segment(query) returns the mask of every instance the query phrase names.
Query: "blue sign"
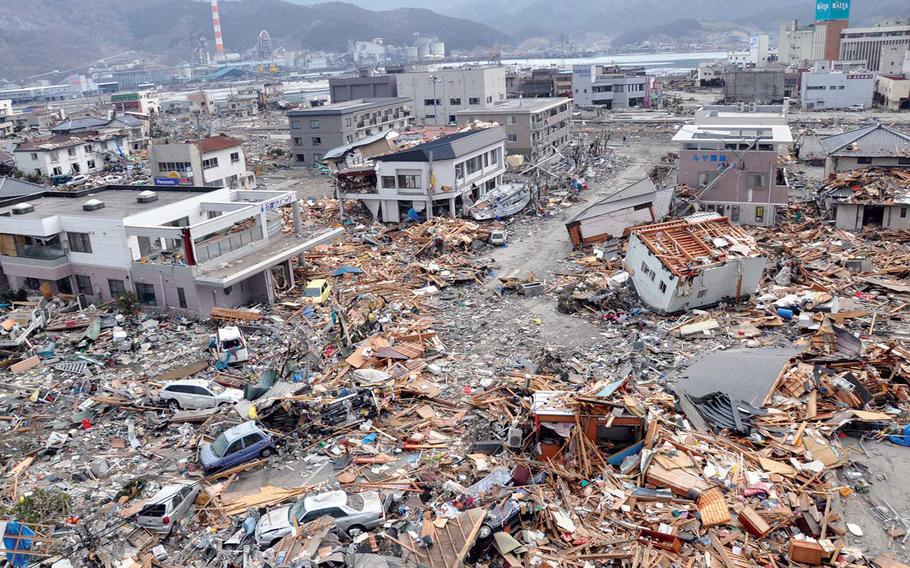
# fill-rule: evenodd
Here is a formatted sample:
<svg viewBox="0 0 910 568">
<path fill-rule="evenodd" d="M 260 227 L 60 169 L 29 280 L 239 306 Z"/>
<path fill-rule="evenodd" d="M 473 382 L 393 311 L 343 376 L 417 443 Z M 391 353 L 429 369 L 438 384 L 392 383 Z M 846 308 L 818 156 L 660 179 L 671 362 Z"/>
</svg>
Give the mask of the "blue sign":
<svg viewBox="0 0 910 568">
<path fill-rule="evenodd" d="M 180 186 L 180 178 L 156 177 L 153 182 L 155 186 Z"/>
<path fill-rule="evenodd" d="M 816 0 L 816 21 L 845 20 L 849 19 L 850 5 L 850 0 Z"/>
</svg>

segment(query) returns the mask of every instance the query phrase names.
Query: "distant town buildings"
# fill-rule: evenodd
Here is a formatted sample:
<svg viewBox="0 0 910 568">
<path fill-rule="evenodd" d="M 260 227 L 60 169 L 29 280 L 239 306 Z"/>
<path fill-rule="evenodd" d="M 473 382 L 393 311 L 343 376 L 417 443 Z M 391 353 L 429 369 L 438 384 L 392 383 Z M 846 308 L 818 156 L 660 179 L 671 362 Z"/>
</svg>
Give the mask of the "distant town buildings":
<svg viewBox="0 0 910 568">
<path fill-rule="evenodd" d="M 154 185 L 161 186 L 173 186 L 224 187 L 236 189 L 252 189 L 255 185 L 255 175 L 247 170 L 245 157 L 241 140 L 221 134 L 203 139 L 181 143 L 153 144 L 149 150 L 149 163 Z"/>
<path fill-rule="evenodd" d="M 370 41 L 355 41 L 351 43 L 351 52 L 354 63 L 360 67 L 373 67 L 388 64 L 398 64 L 437 61 L 444 59 L 446 54 L 445 44 L 436 37 L 417 36 L 411 45 L 393 45 L 386 42 L 384 38 L 376 38 Z"/>
<path fill-rule="evenodd" d="M 645 101 L 648 96 L 649 78 L 645 75 L 644 68 L 624 68 L 613 65 L 608 66 L 600 65 L 574 65 L 573 69 L 572 82 L 574 102 L 576 107 L 600 107 L 608 109 L 620 109 L 645 106 Z"/>
<path fill-rule="evenodd" d="M 507 72 L 506 79 L 507 97 L 512 98 L 566 97 L 572 97 L 572 72 L 555 67 L 545 68 L 520 70 Z"/>
<path fill-rule="evenodd" d="M 13 133 L 15 126 L 11 119 L 13 115 L 12 104 L 12 100 L 0 100 L 0 137 L 10 135 Z"/>
<path fill-rule="evenodd" d="M 412 100 L 416 124 L 423 125 L 444 125 L 455 124 L 457 111 L 470 107 L 489 104 L 506 99 L 505 67 L 500 66 L 474 66 L 470 67 L 446 68 L 434 71 L 424 70 L 413 70 L 394 73 L 398 95 Z"/>
<path fill-rule="evenodd" d="M 564 97 L 555 98 L 509 99 L 482 106 L 457 111 L 456 116 L 460 124 L 471 123 L 475 121 L 494 122 L 502 126 L 506 134 L 505 148 L 509 155 L 521 155 L 532 162 L 553 154 L 568 143 L 570 132 L 570 119 L 572 100 Z"/>
<path fill-rule="evenodd" d="M 289 111 L 288 116 L 292 141 L 291 155 L 295 166 L 313 166 L 321 163 L 326 152 L 334 148 L 355 142 L 382 132 L 406 129 L 411 122 L 410 98 L 396 97 L 392 98 L 360 99 L 320 106 Z"/>
<path fill-rule="evenodd" d="M 840 48 L 839 59 L 852 61 L 861 60 L 866 62 L 868 70 L 888 74 L 901 72 L 904 55 L 910 47 L 910 23 L 902 22 L 872 27 L 858 28 L 845 28 L 840 35 Z"/>
<path fill-rule="evenodd" d="M 155 92 L 148 90 L 136 90 L 138 91 L 116 93 L 111 95 L 111 102 L 114 108 L 121 112 L 129 112 L 138 113 L 146 115 L 157 114 L 160 112 L 160 99 Z"/>
</svg>

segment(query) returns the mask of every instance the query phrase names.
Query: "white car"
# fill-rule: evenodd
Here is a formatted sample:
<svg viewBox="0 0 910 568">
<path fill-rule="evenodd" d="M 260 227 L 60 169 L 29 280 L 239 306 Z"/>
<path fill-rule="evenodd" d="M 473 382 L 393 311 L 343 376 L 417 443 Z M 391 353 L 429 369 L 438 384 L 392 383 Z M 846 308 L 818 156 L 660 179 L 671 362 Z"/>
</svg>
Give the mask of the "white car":
<svg viewBox="0 0 910 568">
<path fill-rule="evenodd" d="M 378 492 L 370 492 L 348 495 L 343 489 L 306 497 L 292 505 L 272 510 L 260 518 L 254 533 L 257 545 L 263 549 L 270 547 L 290 533 L 294 517 L 297 525 L 304 524 L 326 515 L 333 517 L 338 528 L 350 534 L 374 529 L 385 521 L 385 507 Z"/>
<path fill-rule="evenodd" d="M 166 535 L 170 534 L 176 525 L 185 515 L 194 502 L 201 488 L 199 483 L 187 481 L 182 481 L 164 487 L 148 500 L 136 516 L 136 524 L 159 534 Z"/>
<path fill-rule="evenodd" d="M 82 184 L 88 179 L 86 175 L 76 175 L 69 181 L 64 186 L 70 187 Z"/>
<path fill-rule="evenodd" d="M 170 409 L 175 411 L 180 409 L 191 410 L 213 408 L 223 405 L 233 404 L 243 399 L 243 391 L 236 389 L 224 387 L 212 381 L 201 379 L 185 379 L 167 383 L 158 393 L 158 398 L 167 404 Z"/>
<path fill-rule="evenodd" d="M 228 326 L 218 329 L 213 340 L 216 351 L 218 362 L 221 366 L 229 364 L 241 363 L 249 360 L 249 352 L 247 343 L 240 329 L 235 326 Z"/>
</svg>

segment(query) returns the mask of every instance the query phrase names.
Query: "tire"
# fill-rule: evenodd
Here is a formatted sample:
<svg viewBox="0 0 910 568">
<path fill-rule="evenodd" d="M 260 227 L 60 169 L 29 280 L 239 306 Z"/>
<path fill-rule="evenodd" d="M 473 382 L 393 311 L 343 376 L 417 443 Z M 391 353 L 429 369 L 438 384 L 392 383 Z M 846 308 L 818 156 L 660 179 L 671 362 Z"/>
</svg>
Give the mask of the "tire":
<svg viewBox="0 0 910 568">
<path fill-rule="evenodd" d="M 271 448 L 264 448 L 260 453 L 260 457 L 263 458 L 267 458 L 272 455 L 273 452 Z"/>
<path fill-rule="evenodd" d="M 353 537 L 360 533 L 366 532 L 366 528 L 361 525 L 352 525 L 345 531 L 349 536 Z"/>
<path fill-rule="evenodd" d="M 478 533 L 478 539 L 486 539 L 490 537 L 493 533 L 493 529 L 489 525 L 483 524 Z"/>
<path fill-rule="evenodd" d="M 175 399 L 171 399 L 168 403 L 167 405 L 169 410 L 176 412 L 180 410 L 181 410 L 181 406 L 179 402 Z"/>
</svg>

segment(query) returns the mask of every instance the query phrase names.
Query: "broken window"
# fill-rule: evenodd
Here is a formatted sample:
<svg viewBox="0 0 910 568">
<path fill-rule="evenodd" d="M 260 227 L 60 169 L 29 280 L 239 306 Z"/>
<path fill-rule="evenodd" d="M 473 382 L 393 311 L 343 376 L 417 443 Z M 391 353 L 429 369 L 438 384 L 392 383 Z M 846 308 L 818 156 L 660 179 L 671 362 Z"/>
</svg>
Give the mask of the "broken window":
<svg viewBox="0 0 910 568">
<path fill-rule="evenodd" d="M 135 283 L 137 296 L 141 304 L 153 306 L 157 305 L 154 286 L 150 284 L 140 283 Z"/>
<path fill-rule="evenodd" d="M 398 187 L 402 189 L 417 189 L 421 188 L 421 181 L 419 175 L 399 174 L 397 177 Z"/>
<path fill-rule="evenodd" d="M 665 293 L 667 289 L 667 284 L 663 281 L 661 281 L 658 287 L 661 293 Z"/>
<path fill-rule="evenodd" d="M 90 276 L 86 275 L 80 275 L 76 274 L 75 279 L 78 293 L 83 294 L 93 294 L 93 289 L 91 280 Z"/>
<path fill-rule="evenodd" d="M 125 288 L 123 280 L 117 280 L 109 279 L 108 282 L 110 293 L 112 297 L 116 297 L 121 295 L 125 293 Z"/>
<path fill-rule="evenodd" d="M 740 207 L 737 205 L 733 205 L 731 209 L 731 220 L 735 222 L 738 222 L 740 217 Z"/>
<path fill-rule="evenodd" d="M 396 188 L 396 180 L 395 176 L 381 176 L 381 184 L 382 188 L 392 189 Z"/>
</svg>

